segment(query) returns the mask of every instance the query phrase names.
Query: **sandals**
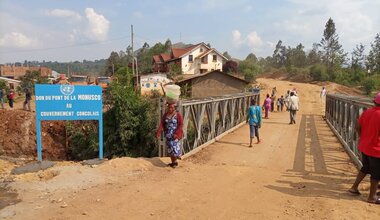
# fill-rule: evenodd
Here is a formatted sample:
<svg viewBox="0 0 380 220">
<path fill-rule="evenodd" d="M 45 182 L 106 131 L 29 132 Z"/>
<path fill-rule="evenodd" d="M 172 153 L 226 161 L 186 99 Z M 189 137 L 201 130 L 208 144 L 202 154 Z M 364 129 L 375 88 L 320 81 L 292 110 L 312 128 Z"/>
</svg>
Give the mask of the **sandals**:
<svg viewBox="0 0 380 220">
<path fill-rule="evenodd" d="M 358 190 L 354 190 L 350 189 L 347 191 L 353 195 L 361 195 L 361 194 Z"/>
<path fill-rule="evenodd" d="M 374 201 L 368 201 L 368 203 L 379 205 L 380 205 L 380 198 L 378 198 Z"/>
<path fill-rule="evenodd" d="M 170 163 L 167 165 L 173 168 L 177 167 L 178 166 L 178 162 L 173 162 L 175 163 Z"/>
</svg>

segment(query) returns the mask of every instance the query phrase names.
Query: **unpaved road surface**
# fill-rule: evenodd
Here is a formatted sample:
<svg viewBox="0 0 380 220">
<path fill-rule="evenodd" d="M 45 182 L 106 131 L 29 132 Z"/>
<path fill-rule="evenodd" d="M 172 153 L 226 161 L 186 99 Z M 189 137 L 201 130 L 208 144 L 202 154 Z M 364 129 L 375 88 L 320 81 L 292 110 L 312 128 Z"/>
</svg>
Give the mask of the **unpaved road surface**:
<svg viewBox="0 0 380 220">
<path fill-rule="evenodd" d="M 167 158 L 140 159 L 122 158 L 108 161 L 96 167 L 81 166 L 74 163 L 64 163 L 37 174 L 26 174 L 8 178 L 13 178 L 8 185 L 19 192 L 20 202 L 0 210 L 0 217 L 14 219 L 380 219 L 380 206 L 369 204 L 365 202 L 368 191 L 368 178 L 364 182 L 360 189 L 364 195 L 358 196 L 349 195 L 346 191 L 354 180 L 357 170 L 323 119 L 323 103 L 319 98 L 320 87 L 315 85 L 292 83 L 278 80 L 258 79 L 269 87 L 263 93 L 270 93 L 270 87 L 277 86 L 278 93 L 285 93 L 289 88 L 297 87 L 302 109 L 297 114 L 297 124 L 289 126 L 289 112 L 275 112 L 270 114 L 270 119 L 265 119 L 261 131 L 262 144 L 255 144 L 253 148 L 248 148 L 249 135 L 248 126 L 245 125 L 195 155 L 180 162 L 180 166 L 176 169 L 166 168 Z"/>
</svg>

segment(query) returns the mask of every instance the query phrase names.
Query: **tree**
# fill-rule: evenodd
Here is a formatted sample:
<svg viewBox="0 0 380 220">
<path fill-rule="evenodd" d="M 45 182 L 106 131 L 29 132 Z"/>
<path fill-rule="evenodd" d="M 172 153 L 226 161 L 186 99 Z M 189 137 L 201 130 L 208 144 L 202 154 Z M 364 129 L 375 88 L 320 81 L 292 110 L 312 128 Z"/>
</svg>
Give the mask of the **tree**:
<svg viewBox="0 0 380 220">
<path fill-rule="evenodd" d="M 236 73 L 238 70 L 238 66 L 237 62 L 230 60 L 228 61 L 224 64 L 223 65 L 223 71 L 229 73 Z"/>
<path fill-rule="evenodd" d="M 7 94 L 9 89 L 6 82 L 7 81 L 2 80 L 0 80 L 0 90 L 4 89 L 4 91 L 5 89 Z M 5 97 L 5 94 L 2 95 Z"/>
<path fill-rule="evenodd" d="M 46 77 L 42 77 L 40 72 L 38 71 L 30 71 L 28 70 L 25 75 L 21 77 L 21 80 L 20 87 L 23 92 L 26 89 L 28 89 L 33 92 L 34 90 L 34 85 L 37 84 L 46 84 L 48 83 L 48 79 Z"/>
<path fill-rule="evenodd" d="M 368 56 L 367 67 L 371 74 L 376 74 L 374 73 L 380 74 L 380 33 L 378 33 L 375 38 L 375 40 L 372 44 L 371 42 L 371 49 Z"/>
<path fill-rule="evenodd" d="M 245 60 L 240 62 L 239 63 L 239 73 L 243 75 L 246 80 L 250 82 L 253 82 L 258 74 L 261 72 L 261 68 L 257 65 L 249 61 Z"/>
<path fill-rule="evenodd" d="M 155 155 L 155 139 L 153 130 L 156 128 L 158 118 L 156 109 L 157 109 L 152 100 L 148 100 L 135 93 L 133 86 L 129 83 L 131 74 L 128 69 L 121 68 L 116 74 L 118 80 L 111 83 L 110 89 L 108 90 L 106 95 L 109 97 L 105 104 L 111 108 L 108 111 L 104 113 L 104 133 L 105 155 L 106 157 L 111 158 L 114 156 L 150 157 Z"/>
<path fill-rule="evenodd" d="M 336 32 L 335 23 L 330 17 L 325 26 L 325 28 L 323 36 L 319 45 L 321 48 L 322 59 L 324 63 L 327 67 L 328 74 L 330 75 L 330 79 L 335 80 L 334 70 L 341 67 L 345 60 L 346 55 L 348 55 L 343 52 L 342 45 L 339 44 L 339 38 L 337 33 Z"/>
<path fill-rule="evenodd" d="M 223 54 L 223 56 L 230 60 L 232 58 L 226 50 Z"/>
<path fill-rule="evenodd" d="M 284 65 L 286 60 L 286 56 L 287 50 L 286 52 L 286 47 L 282 45 L 282 41 L 280 39 L 276 45 L 274 52 L 272 56 L 275 68 L 276 67 L 280 67 Z"/>
<path fill-rule="evenodd" d="M 321 62 L 321 56 L 318 50 L 318 45 L 320 44 L 314 43 L 311 51 L 308 53 L 307 58 L 307 64 L 310 65 L 316 64 Z"/>
<path fill-rule="evenodd" d="M 364 68 L 365 62 L 365 57 L 364 53 L 365 47 L 364 45 L 360 43 L 360 44 L 355 47 L 352 53 L 351 66 L 351 68 L 355 70 Z"/>
<path fill-rule="evenodd" d="M 174 76 L 182 74 L 182 70 L 180 65 L 176 63 L 172 63 L 168 64 L 168 70 L 169 68 L 168 74 L 168 78 L 169 78 L 173 79 L 174 77 Z"/>
<path fill-rule="evenodd" d="M 121 67 L 122 67 L 121 60 L 119 54 L 116 52 L 112 51 L 109 58 L 107 60 L 105 70 L 105 75 L 110 76 L 115 72 Z"/>
<path fill-rule="evenodd" d="M 167 39 L 164 45 L 165 49 L 165 52 L 168 53 L 169 53 L 172 47 L 172 43 L 170 39 Z"/>
<path fill-rule="evenodd" d="M 252 53 L 248 54 L 248 55 L 245 60 L 245 61 L 252 62 L 254 64 L 255 64 L 259 61 L 258 60 L 255 54 Z"/>
</svg>

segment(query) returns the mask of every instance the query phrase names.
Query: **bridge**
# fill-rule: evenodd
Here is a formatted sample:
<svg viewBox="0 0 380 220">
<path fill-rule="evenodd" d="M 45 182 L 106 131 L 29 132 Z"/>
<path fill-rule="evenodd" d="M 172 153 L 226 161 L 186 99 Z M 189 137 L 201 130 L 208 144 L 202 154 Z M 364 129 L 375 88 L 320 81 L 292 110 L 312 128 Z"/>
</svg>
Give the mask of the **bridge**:
<svg viewBox="0 0 380 220">
<path fill-rule="evenodd" d="M 0 211 L 10 213 L 15 212 L 14 219 L 32 219 L 37 217 L 43 219 L 198 219 L 377 219 L 380 215 L 379 207 L 365 202 L 370 182 L 366 178 L 361 187 L 362 195 L 353 196 L 346 192 L 354 180 L 359 166 L 358 153 L 355 147 L 358 139 L 354 129 L 357 118 L 363 110 L 371 105 L 368 100 L 344 95 L 328 95 L 325 102 L 318 97 L 321 86 L 268 79 L 258 79 L 269 88 L 262 90 L 260 97 L 270 92 L 271 87 L 276 86 L 279 93 L 283 94 L 288 89 L 296 87 L 300 98 L 300 110 L 297 114 L 296 125 L 289 125 L 289 112 L 276 112 L 270 113 L 269 119 L 264 119 L 260 134 L 262 142 L 249 148 L 249 128 L 244 122 L 248 100 L 259 94 L 248 94 L 204 100 L 192 100 L 181 103 L 179 107 L 185 118 L 185 137 L 182 144 L 186 156 L 175 170 L 166 166 L 169 158 L 118 158 L 93 168 L 73 166 L 58 169 L 59 175 L 47 181 L 42 182 L 34 181 L 19 183 L 14 186 L 23 194 L 23 202 Z M 160 156 L 165 155 L 165 150 L 161 144 Z M 327 87 L 333 94 L 334 87 Z"/>
</svg>

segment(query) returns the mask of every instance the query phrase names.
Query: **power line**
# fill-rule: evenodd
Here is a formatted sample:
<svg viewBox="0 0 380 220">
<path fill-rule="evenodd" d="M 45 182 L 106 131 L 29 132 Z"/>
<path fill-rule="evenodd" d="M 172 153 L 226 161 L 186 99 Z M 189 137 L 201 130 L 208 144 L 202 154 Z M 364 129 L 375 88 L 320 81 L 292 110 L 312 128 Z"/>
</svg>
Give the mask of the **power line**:
<svg viewBox="0 0 380 220">
<path fill-rule="evenodd" d="M 35 49 L 25 50 L 9 51 L 1 52 L 2 54 L 9 53 L 7 54 L 14 53 L 19 53 L 30 52 L 43 51 L 57 49 L 69 48 L 85 46 L 92 45 L 102 44 L 114 41 L 130 38 L 130 36 L 122 36 L 122 37 L 111 39 L 105 41 L 91 42 L 79 44 L 72 45 L 68 45 L 55 47 L 45 48 Z"/>
</svg>

